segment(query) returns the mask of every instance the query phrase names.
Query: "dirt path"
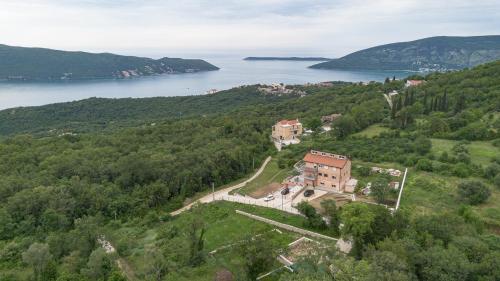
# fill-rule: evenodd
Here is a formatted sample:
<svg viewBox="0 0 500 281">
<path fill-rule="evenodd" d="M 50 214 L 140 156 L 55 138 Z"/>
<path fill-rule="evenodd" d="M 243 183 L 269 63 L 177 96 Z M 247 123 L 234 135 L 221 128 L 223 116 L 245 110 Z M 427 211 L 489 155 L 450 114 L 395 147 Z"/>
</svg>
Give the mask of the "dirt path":
<svg viewBox="0 0 500 281">
<path fill-rule="evenodd" d="M 122 258 L 118 258 L 116 261 L 117 265 L 125 276 L 127 280 L 132 281 L 133 281 L 137 280 L 135 276 L 135 274 L 131 267 L 126 260 Z"/>
<path fill-rule="evenodd" d="M 177 215 L 183 212 L 188 210 L 194 205 L 197 203 L 208 203 L 212 202 L 214 198 L 219 198 L 225 196 L 227 196 L 229 192 L 233 191 L 232 190 L 240 188 L 244 186 L 248 183 L 252 181 L 260 175 L 271 160 L 271 156 L 268 156 L 262 165 L 259 169 L 252 177 L 241 183 L 222 189 L 215 192 L 215 194 L 209 194 L 187 205 L 180 209 L 170 213 L 173 216 Z"/>
<path fill-rule="evenodd" d="M 130 281 L 134 281 L 137 280 L 135 276 L 135 272 L 133 271 L 131 267 L 126 260 L 117 255 L 116 263 L 118 267 L 121 271 L 123 275 L 125 275 L 126 279 Z M 103 235 L 98 238 L 98 242 L 108 255 L 109 254 L 117 253 L 117 252 L 115 248 L 109 241 L 105 239 L 104 235 Z"/>
</svg>

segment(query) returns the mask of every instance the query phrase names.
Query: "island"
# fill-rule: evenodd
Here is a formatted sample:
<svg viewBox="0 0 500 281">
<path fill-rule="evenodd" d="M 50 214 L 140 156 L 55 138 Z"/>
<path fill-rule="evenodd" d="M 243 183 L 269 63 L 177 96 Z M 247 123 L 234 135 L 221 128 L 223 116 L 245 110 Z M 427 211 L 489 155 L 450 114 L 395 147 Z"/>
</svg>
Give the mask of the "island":
<svg viewBox="0 0 500 281">
<path fill-rule="evenodd" d="M 500 35 L 493 35 L 489 36 L 474 36 L 464 37 L 444 36 L 432 37 L 406 42 L 395 43 L 377 46 L 352 53 L 340 58 L 320 63 L 310 66 L 310 68 L 321 69 L 360 70 L 396 70 L 430 72 L 435 71 L 443 72 L 473 67 L 488 62 L 494 61 L 500 59 Z"/>
<path fill-rule="evenodd" d="M 249 61 L 327 61 L 331 60 L 330 58 L 318 57 L 247 57 L 243 59 Z"/>
<path fill-rule="evenodd" d="M 172 58 L 166 57 L 159 59 L 131 56 L 126 56 L 108 53 L 93 53 L 74 51 L 65 51 L 42 48 L 31 48 L 0 45 L 0 81 L 56 81 L 102 79 L 121 79 L 164 74 L 189 73 L 218 70 L 219 68 L 201 59 L 194 59 Z"/>
</svg>

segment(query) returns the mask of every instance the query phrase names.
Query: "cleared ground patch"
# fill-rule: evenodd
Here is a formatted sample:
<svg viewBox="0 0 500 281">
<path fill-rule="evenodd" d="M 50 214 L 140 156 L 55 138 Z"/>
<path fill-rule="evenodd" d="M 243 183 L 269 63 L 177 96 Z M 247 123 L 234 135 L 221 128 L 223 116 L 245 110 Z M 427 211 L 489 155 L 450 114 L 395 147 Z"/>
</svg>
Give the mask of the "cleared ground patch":
<svg viewBox="0 0 500 281">
<path fill-rule="evenodd" d="M 500 155 L 500 149 L 496 147 L 489 141 L 473 141 L 466 145 L 468 149 L 471 157 L 471 161 L 476 164 L 486 165 L 490 163 L 492 158 L 496 156 Z M 432 145 L 431 151 L 437 155 L 445 151 L 451 154 L 454 146 L 459 143 L 459 141 L 442 139 L 431 139 Z"/>
<path fill-rule="evenodd" d="M 324 212 L 323 208 L 321 206 L 321 202 L 327 200 L 332 200 L 336 202 L 336 207 L 340 207 L 350 202 L 349 198 L 348 200 L 348 195 L 341 195 L 329 193 L 308 202 L 317 210 L 317 211 L 323 214 Z"/>
<path fill-rule="evenodd" d="M 262 174 L 251 182 L 246 185 L 242 188 L 236 191 L 243 195 L 247 195 L 251 196 L 255 198 L 259 198 L 264 196 L 268 194 L 273 190 L 275 191 L 280 188 L 275 184 L 280 184 L 283 180 L 291 174 L 290 170 L 278 168 L 278 164 L 276 159 L 273 159 L 266 167 Z"/>
<path fill-rule="evenodd" d="M 281 184 L 276 182 L 274 182 L 267 185 L 257 189 L 250 193 L 248 195 L 254 198 L 261 198 L 267 195 L 275 192 L 281 189 Z"/>
<path fill-rule="evenodd" d="M 459 208 L 465 204 L 457 197 L 457 187 L 460 182 L 471 179 L 462 179 L 457 177 L 438 175 L 433 173 L 411 170 L 409 174 L 404 190 L 401 203 L 401 207 L 407 209 L 416 214 L 429 214 L 441 212 L 449 212 L 458 213 Z M 495 232 L 500 233 L 500 203 L 500 191 L 482 179 L 476 179 L 482 181 L 491 188 L 491 197 L 483 204 L 472 206 L 472 209 L 479 215 L 490 230 Z"/>
<path fill-rule="evenodd" d="M 377 136 L 379 136 L 382 132 L 386 132 L 390 131 L 390 129 L 386 127 L 384 127 L 379 124 L 374 124 L 359 132 L 353 135 L 354 136 L 362 136 L 370 138 Z"/>
</svg>

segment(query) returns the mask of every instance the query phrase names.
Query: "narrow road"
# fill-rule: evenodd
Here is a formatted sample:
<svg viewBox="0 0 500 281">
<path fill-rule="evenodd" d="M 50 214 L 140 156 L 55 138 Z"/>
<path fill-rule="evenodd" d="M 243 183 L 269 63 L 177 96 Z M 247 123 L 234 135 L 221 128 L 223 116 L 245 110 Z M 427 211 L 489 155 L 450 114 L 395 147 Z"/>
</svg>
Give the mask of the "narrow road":
<svg viewBox="0 0 500 281">
<path fill-rule="evenodd" d="M 263 171 L 272 158 L 271 156 L 268 156 L 262 165 L 256 173 L 250 178 L 241 183 L 216 191 L 214 195 L 211 193 L 187 205 L 180 209 L 170 213 L 173 216 L 177 215 L 183 212 L 188 210 L 194 205 L 197 203 L 209 203 L 213 201 L 214 197 L 219 198 L 223 196 L 227 196 L 231 191 L 242 187 L 246 185 L 248 183 L 252 181 L 260 175 Z"/>
</svg>

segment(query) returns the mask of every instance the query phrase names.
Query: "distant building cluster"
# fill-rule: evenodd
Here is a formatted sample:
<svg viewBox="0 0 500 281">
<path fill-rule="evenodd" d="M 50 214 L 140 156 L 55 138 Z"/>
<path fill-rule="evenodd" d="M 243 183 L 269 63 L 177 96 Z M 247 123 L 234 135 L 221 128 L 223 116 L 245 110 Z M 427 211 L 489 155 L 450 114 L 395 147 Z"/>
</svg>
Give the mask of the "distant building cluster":
<svg viewBox="0 0 500 281">
<path fill-rule="evenodd" d="M 288 87 L 285 84 L 281 83 L 274 83 L 270 85 L 265 85 L 258 88 L 258 89 L 261 93 L 280 96 L 283 95 L 297 95 L 304 96 L 307 94 L 304 91 Z"/>
</svg>

